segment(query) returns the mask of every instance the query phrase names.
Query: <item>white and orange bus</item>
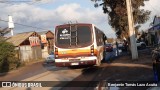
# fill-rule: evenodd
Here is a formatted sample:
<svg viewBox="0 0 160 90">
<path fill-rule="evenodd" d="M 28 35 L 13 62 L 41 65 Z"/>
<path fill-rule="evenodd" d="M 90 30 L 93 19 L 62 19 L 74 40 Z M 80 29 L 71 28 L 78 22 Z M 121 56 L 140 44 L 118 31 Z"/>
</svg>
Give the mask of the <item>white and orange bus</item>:
<svg viewBox="0 0 160 90">
<path fill-rule="evenodd" d="M 106 37 L 104 33 L 98 29 L 95 25 L 91 24 L 81 23 L 77 23 L 79 24 L 68 24 L 60 25 L 56 26 L 55 31 L 55 42 L 54 46 L 55 62 L 56 66 L 60 67 L 65 66 L 67 67 L 68 66 L 87 65 L 95 65 L 99 66 L 101 63 L 101 61 L 104 57 L 104 44 Z"/>
</svg>

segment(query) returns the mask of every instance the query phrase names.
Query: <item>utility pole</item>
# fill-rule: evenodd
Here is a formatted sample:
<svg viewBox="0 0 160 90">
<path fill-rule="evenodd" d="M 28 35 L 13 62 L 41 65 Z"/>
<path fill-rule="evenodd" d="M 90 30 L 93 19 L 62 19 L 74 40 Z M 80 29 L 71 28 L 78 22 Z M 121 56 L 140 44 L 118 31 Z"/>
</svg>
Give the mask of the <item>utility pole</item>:
<svg viewBox="0 0 160 90">
<path fill-rule="evenodd" d="M 9 17 L 8 26 L 11 31 L 11 36 L 15 35 L 13 33 L 14 24 L 12 19 L 12 15 L 11 17 L 9 14 L 8 19 Z"/>
<path fill-rule="evenodd" d="M 128 17 L 129 33 L 131 48 L 132 60 L 138 59 L 137 45 L 136 43 L 135 34 L 134 25 L 133 18 L 133 14 L 131 0 L 126 0 L 127 9 Z"/>
</svg>

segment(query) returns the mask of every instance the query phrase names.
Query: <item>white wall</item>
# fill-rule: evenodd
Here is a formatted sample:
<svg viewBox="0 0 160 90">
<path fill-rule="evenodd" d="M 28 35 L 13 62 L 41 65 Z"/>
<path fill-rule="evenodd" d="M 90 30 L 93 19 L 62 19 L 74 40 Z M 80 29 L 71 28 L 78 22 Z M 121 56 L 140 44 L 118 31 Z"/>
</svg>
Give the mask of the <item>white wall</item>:
<svg viewBox="0 0 160 90">
<path fill-rule="evenodd" d="M 23 61 L 36 60 L 42 59 L 42 54 L 41 47 L 40 46 L 32 47 L 30 45 L 26 45 L 24 46 L 20 46 L 20 59 Z"/>
<path fill-rule="evenodd" d="M 48 49 L 46 45 L 43 50 L 42 48 L 42 58 L 47 58 L 49 54 L 48 53 Z"/>
<path fill-rule="evenodd" d="M 32 49 L 30 45 L 26 46 L 20 46 L 20 57 L 22 61 L 28 61 L 32 59 Z"/>
</svg>

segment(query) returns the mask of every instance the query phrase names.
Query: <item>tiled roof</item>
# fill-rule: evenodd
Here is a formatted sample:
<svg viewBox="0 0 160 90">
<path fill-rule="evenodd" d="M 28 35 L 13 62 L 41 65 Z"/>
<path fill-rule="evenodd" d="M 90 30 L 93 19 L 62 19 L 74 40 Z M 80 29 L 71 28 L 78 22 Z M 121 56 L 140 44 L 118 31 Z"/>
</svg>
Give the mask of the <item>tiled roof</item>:
<svg viewBox="0 0 160 90">
<path fill-rule="evenodd" d="M 36 32 L 26 32 L 24 33 L 20 33 L 13 36 L 7 39 L 7 42 L 13 43 L 15 46 L 18 46 L 24 41 L 28 38 L 30 37 L 28 36 L 30 36 L 34 33 Z"/>
<path fill-rule="evenodd" d="M 49 31 L 44 31 L 40 32 L 36 32 L 40 35 L 42 35 L 47 33 Z"/>
</svg>

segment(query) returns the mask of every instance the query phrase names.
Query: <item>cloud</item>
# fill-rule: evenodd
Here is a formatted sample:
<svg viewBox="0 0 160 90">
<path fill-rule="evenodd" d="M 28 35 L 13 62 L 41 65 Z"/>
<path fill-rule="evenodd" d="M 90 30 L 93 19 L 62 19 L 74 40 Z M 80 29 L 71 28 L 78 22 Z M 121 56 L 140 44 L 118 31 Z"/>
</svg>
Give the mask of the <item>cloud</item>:
<svg viewBox="0 0 160 90">
<path fill-rule="evenodd" d="M 97 9 L 93 10 L 92 10 L 88 8 L 83 8 L 78 4 L 74 3 L 69 5 L 67 4 L 66 4 L 56 9 L 55 12 L 57 15 L 63 19 L 63 21 L 68 21 L 72 20 L 75 21 L 77 20 L 79 22 L 84 22 L 97 23 L 102 22 L 100 21 L 104 20 L 105 16 L 101 11 Z"/>
<path fill-rule="evenodd" d="M 69 21 L 75 22 L 77 21 L 81 23 L 81 22 L 86 23 L 93 23 L 101 26 L 101 23 L 106 22 L 107 18 L 107 16 L 102 12 L 101 8 L 99 9 L 95 9 L 93 10 L 89 8 L 82 7 L 78 4 L 77 3 L 63 4 L 60 6 L 56 8 L 51 10 L 52 9 L 47 9 L 41 8 L 35 5 L 25 4 L 26 3 L 23 3 L 19 4 L 10 5 L 4 4 L 0 4 L 0 7 L 4 7 L 0 11 L 1 12 L 0 17 L 5 20 L 8 20 L 8 15 L 12 15 L 13 17 L 14 22 L 21 24 L 23 24 L 36 27 L 47 29 L 51 29 L 53 30 L 56 25 L 67 23 Z M 25 26 L 15 25 L 16 26 L 14 30 L 16 31 L 14 32 L 32 31 L 37 30 L 39 29 L 24 27 Z M 7 25 L 5 24 L 0 24 L 0 28 L 1 26 L 5 27 Z M 50 1 L 52 0 L 47 0 Z"/>
<path fill-rule="evenodd" d="M 27 25 L 41 28 L 54 30 L 54 27 L 57 25 L 66 23 L 70 21 L 75 22 L 77 21 L 81 23 L 92 23 L 98 26 L 99 28 L 104 30 L 106 34 L 110 36 L 114 36 L 114 32 L 113 32 L 108 24 L 107 15 L 105 14 L 103 14 L 102 8 L 95 8 L 81 7 L 83 6 L 77 3 L 71 3 L 67 4 L 63 3 L 57 7 L 53 8 L 55 9 L 50 9 L 44 8 L 39 6 L 39 4 L 42 4 L 58 2 L 60 0 L 31 0 L 35 3 L 28 3 L 10 4 L 0 3 L 0 8 L 4 8 L 2 9 L 0 9 L 1 15 L 0 13 L 0 18 L 6 20 L 8 20 L 8 15 L 12 15 L 13 17 L 14 22 Z M 158 0 L 150 0 L 145 2 L 145 7 L 143 7 L 144 9 L 152 11 L 151 16 L 150 14 L 150 19 L 146 24 L 142 25 L 142 29 L 145 29 L 149 28 L 149 24 L 153 21 L 153 17 L 156 15 L 160 15 L 160 13 L 159 8 L 160 8 Z M 14 29 L 16 33 L 30 31 L 38 30 L 41 31 L 42 29 L 31 28 L 19 25 L 15 25 L 15 29 Z M 8 23 L 0 21 L 0 27 L 6 27 Z M 62 2 L 64 0 L 60 1 Z"/>
</svg>

